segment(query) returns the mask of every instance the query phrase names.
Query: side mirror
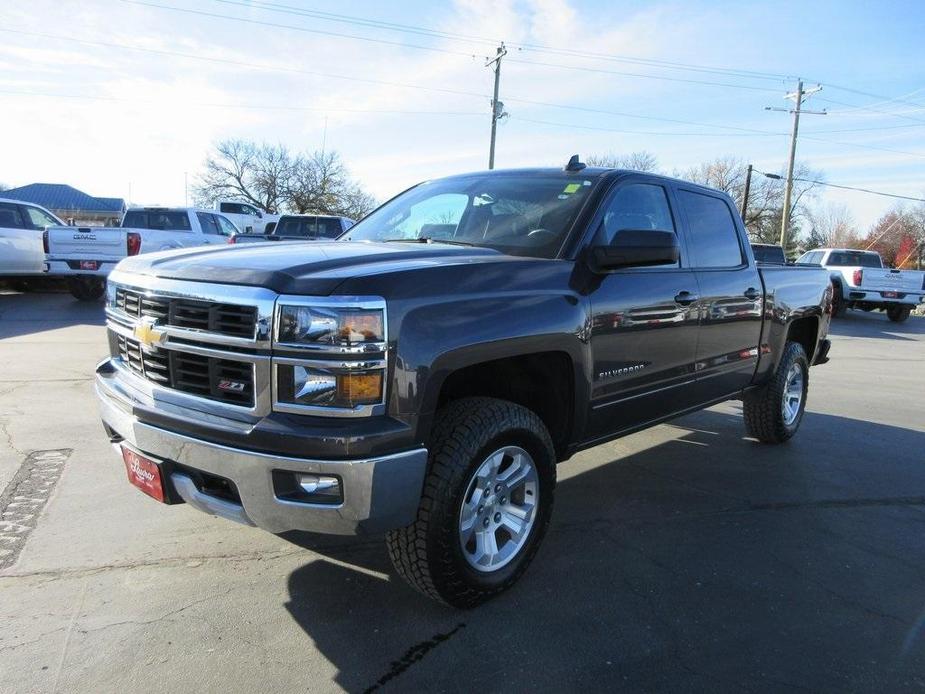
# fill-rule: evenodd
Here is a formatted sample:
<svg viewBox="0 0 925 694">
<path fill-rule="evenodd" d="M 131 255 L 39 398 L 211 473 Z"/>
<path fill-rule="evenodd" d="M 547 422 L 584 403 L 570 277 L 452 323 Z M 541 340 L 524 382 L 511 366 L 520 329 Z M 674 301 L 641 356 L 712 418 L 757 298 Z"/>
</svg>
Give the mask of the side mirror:
<svg viewBox="0 0 925 694">
<path fill-rule="evenodd" d="M 261 219 L 263 218 L 263 214 L 262 211 L 258 210 L 257 209 L 256 214 L 257 218 Z"/>
<path fill-rule="evenodd" d="M 627 229 L 618 231 L 610 245 L 591 246 L 588 250 L 588 264 L 595 273 L 605 273 L 624 268 L 672 265 L 678 262 L 680 255 L 680 249 L 676 234 L 670 231 L 640 230 Z"/>
</svg>

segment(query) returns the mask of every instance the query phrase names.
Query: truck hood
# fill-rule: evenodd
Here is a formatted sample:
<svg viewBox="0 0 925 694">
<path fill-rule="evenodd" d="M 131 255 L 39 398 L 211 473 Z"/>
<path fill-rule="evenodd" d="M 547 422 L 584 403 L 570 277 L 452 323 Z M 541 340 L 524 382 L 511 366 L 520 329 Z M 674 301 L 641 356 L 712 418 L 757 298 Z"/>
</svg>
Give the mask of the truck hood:
<svg viewBox="0 0 925 694">
<path fill-rule="evenodd" d="M 329 295 L 345 280 L 363 276 L 441 266 L 499 261 L 507 257 L 496 250 L 436 243 L 308 242 L 304 243 L 261 244 L 216 247 L 198 247 L 145 254 L 124 259 L 118 266 L 119 271 L 163 278 L 226 284 L 257 286 L 271 289 L 279 293 L 314 295 Z"/>
</svg>

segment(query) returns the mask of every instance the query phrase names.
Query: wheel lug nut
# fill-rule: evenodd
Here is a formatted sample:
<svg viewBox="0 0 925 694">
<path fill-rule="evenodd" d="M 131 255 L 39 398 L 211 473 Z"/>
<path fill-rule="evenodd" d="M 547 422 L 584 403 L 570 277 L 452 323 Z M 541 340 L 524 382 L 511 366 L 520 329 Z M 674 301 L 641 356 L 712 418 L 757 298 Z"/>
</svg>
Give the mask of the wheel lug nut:
<svg viewBox="0 0 925 694">
<path fill-rule="evenodd" d="M 494 517 L 494 521 L 497 523 L 500 522 L 501 518 L 501 513 L 495 513 Z"/>
<path fill-rule="evenodd" d="M 507 502 L 507 500 L 505 496 L 501 496 L 500 499 L 500 503 L 501 505 L 505 505 Z"/>
<path fill-rule="evenodd" d="M 497 484 L 495 487 L 495 492 L 500 492 L 502 487 L 501 484 Z"/>
<path fill-rule="evenodd" d="M 485 517 L 483 521 L 483 525 L 486 527 L 488 527 L 490 523 L 490 519 L 487 517 Z"/>
<path fill-rule="evenodd" d="M 484 511 L 484 506 L 480 505 L 477 510 L 478 515 L 481 515 Z"/>
</svg>

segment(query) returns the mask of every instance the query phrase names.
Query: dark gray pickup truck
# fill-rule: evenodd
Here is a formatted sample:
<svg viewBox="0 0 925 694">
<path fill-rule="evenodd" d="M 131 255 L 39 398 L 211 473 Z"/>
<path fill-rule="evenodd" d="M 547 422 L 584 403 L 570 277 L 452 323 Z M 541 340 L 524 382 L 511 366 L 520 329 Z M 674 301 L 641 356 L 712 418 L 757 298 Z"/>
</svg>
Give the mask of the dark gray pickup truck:
<svg viewBox="0 0 925 694">
<path fill-rule="evenodd" d="M 741 220 L 727 195 L 681 181 L 635 172 L 586 168 L 574 158 L 565 169 L 529 169 L 470 174 L 421 183 L 389 201 L 336 241 L 177 250 L 125 259 L 109 277 L 106 311 L 111 355 L 98 366 L 96 382 L 103 422 L 133 484 L 165 504 L 185 503 L 209 513 L 269 530 L 348 534 L 385 532 L 396 571 L 423 594 L 461 608 L 477 604 L 514 584 L 536 553 L 550 520 L 558 464 L 583 449 L 727 399 L 743 399 L 746 431 L 761 442 L 781 443 L 798 431 L 806 402 L 810 365 L 827 361 L 832 284 L 823 268 L 756 266 Z"/>
</svg>

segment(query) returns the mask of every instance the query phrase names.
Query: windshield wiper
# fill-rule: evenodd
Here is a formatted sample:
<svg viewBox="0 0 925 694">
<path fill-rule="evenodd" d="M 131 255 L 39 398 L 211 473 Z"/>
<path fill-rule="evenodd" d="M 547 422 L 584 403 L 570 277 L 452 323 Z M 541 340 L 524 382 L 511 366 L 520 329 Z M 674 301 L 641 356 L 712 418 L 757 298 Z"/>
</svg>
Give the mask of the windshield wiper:
<svg viewBox="0 0 925 694">
<path fill-rule="evenodd" d="M 476 247 L 479 245 L 474 243 L 456 240 L 435 238 L 431 237 L 417 237 L 413 238 L 396 238 L 383 240 L 383 242 L 394 242 L 417 243 L 440 243 L 472 247 Z"/>
</svg>

